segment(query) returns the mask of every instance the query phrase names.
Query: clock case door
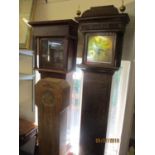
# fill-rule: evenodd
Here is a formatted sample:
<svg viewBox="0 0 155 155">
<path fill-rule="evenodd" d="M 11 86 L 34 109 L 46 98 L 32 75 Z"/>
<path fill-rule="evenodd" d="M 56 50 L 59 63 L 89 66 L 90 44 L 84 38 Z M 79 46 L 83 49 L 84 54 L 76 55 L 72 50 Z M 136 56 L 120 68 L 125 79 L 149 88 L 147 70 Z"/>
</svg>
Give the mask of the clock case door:
<svg viewBox="0 0 155 155">
<path fill-rule="evenodd" d="M 70 19 L 65 19 L 67 20 L 44 21 L 36 22 L 29 22 L 29 23 L 32 27 L 32 34 L 33 38 L 32 47 L 35 52 L 35 69 L 38 70 L 41 74 L 41 78 L 48 77 L 61 78 L 65 79 L 68 72 L 70 72 L 75 69 L 76 63 L 77 42 L 78 39 L 77 35 L 78 23 Z M 54 48 L 52 44 L 52 43 L 61 44 L 61 45 L 58 49 L 58 46 Z"/>
</svg>

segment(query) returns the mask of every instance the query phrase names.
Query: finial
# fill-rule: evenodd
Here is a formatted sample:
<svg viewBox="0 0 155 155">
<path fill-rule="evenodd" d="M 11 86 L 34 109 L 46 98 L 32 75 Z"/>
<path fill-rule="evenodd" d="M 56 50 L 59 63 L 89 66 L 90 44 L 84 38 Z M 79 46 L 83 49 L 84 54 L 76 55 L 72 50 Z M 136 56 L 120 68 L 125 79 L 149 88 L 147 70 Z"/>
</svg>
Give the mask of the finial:
<svg viewBox="0 0 155 155">
<path fill-rule="evenodd" d="M 121 9 L 119 10 L 123 13 L 126 9 L 126 8 L 124 4 L 124 0 L 122 0 L 122 4 L 119 9 Z"/>
<path fill-rule="evenodd" d="M 79 16 L 81 15 L 80 6 L 79 4 L 78 9 L 76 12 L 76 15 Z"/>
</svg>

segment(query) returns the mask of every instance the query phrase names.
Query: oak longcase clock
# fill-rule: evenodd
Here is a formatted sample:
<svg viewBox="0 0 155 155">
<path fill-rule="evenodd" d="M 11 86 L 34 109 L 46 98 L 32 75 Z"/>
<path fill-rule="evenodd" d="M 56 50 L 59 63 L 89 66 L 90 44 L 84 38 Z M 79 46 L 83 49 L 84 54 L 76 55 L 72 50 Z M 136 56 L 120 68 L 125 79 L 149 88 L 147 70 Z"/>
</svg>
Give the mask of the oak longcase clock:
<svg viewBox="0 0 155 155">
<path fill-rule="evenodd" d="M 100 140 L 106 139 L 107 122 L 108 118 L 109 104 L 111 88 L 112 78 L 114 71 L 118 69 L 120 65 L 121 61 L 122 49 L 123 41 L 123 37 L 125 30 L 125 28 L 129 21 L 129 16 L 125 13 L 119 13 L 117 9 L 113 5 L 109 6 L 93 7 L 83 12 L 81 17 L 74 18 L 79 22 L 79 32 L 83 34 L 83 52 L 82 63 L 78 66 L 82 68 L 84 74 L 83 83 L 82 108 L 81 112 L 80 141 L 80 155 L 103 155 L 105 143 L 102 141 L 98 142 L 98 138 Z"/>
</svg>

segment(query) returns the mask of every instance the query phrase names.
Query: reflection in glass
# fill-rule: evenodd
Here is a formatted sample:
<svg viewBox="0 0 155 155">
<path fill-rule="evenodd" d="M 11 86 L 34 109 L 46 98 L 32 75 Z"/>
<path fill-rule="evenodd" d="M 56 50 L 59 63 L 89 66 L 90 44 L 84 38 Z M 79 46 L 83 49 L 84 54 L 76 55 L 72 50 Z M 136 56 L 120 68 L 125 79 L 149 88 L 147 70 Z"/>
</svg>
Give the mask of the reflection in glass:
<svg viewBox="0 0 155 155">
<path fill-rule="evenodd" d="M 41 50 L 42 54 L 41 59 L 41 67 L 51 68 L 55 68 L 62 69 L 63 67 L 63 61 L 64 57 L 63 59 L 64 51 L 64 44 L 63 40 L 45 39 L 41 39 Z"/>
<path fill-rule="evenodd" d="M 87 62 L 91 62 L 106 63 L 110 63 L 112 62 L 112 58 L 113 42 L 114 36 L 98 35 L 93 35 L 88 37 L 88 41 Z"/>
</svg>

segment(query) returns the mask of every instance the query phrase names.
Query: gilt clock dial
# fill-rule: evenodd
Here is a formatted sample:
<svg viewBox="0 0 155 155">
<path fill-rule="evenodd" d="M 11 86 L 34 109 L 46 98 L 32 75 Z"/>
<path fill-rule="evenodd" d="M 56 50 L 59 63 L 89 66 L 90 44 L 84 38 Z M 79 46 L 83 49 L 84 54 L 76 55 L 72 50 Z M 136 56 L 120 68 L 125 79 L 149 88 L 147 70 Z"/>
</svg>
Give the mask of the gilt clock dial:
<svg viewBox="0 0 155 155">
<path fill-rule="evenodd" d="M 115 47 L 115 35 L 113 34 L 104 33 L 106 34 L 99 33 L 101 34 L 89 34 L 87 37 L 87 63 L 106 63 L 111 64 L 112 62 L 113 55 L 113 51 Z"/>
</svg>

